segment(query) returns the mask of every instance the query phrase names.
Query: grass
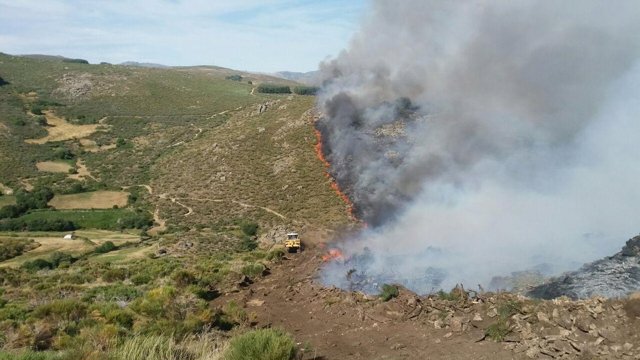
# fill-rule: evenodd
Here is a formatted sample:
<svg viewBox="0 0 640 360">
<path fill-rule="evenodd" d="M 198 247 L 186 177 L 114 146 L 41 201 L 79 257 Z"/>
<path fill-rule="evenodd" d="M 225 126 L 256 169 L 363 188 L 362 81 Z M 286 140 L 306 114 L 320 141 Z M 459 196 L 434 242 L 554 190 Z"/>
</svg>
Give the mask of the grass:
<svg viewBox="0 0 640 360">
<path fill-rule="evenodd" d="M 49 205 L 57 209 L 110 209 L 115 206 L 119 207 L 123 207 L 127 206 L 129 193 L 120 191 L 96 191 L 92 192 L 64 195 L 56 195 L 49 203 Z"/>
<path fill-rule="evenodd" d="M 146 360 L 216 360 L 221 359 L 222 348 L 218 340 L 203 337 L 186 339 L 178 344 L 173 338 L 164 336 L 136 336 L 125 341 L 123 345 L 116 349 L 113 353 L 110 359 L 115 360 L 148 359 Z"/>
<path fill-rule="evenodd" d="M 3 195 L 1 196 L 0 197 L 0 207 L 2 207 L 8 205 L 14 205 L 16 202 L 15 196 L 11 195 Z"/>
<path fill-rule="evenodd" d="M 250 331 L 232 339 L 229 344 L 228 348 L 224 355 L 224 360 L 245 360 L 249 359 L 272 360 L 286 360 L 293 359 L 296 354 L 296 350 L 295 343 L 290 335 L 279 329 L 262 329 Z"/>
<path fill-rule="evenodd" d="M 67 220 L 73 222 L 77 228 L 84 229 L 114 230 L 118 228 L 118 223 L 123 219 L 135 213 L 128 209 L 106 209 L 104 210 L 58 210 L 54 211 L 50 210 L 33 211 L 19 218 L 21 220 L 29 221 L 35 219 L 58 220 Z"/>
</svg>

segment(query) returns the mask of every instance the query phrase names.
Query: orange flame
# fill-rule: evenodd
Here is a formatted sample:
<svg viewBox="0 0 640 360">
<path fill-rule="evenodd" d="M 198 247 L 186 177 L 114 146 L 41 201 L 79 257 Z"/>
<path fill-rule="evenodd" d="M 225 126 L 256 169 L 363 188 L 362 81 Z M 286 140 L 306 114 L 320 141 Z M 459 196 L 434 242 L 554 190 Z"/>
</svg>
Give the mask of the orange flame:
<svg viewBox="0 0 640 360">
<path fill-rule="evenodd" d="M 336 181 L 331 176 L 329 172 L 330 164 L 326 159 L 324 155 L 322 138 L 322 134 L 318 129 L 314 129 L 315 134 L 316 138 L 315 151 L 318 158 L 323 164 L 325 168 L 325 176 L 330 179 L 331 183 L 330 186 L 343 201 L 347 206 L 347 212 L 349 216 L 352 220 L 357 221 L 357 219 L 354 214 L 354 206 L 349 198 L 340 188 Z"/>
<path fill-rule="evenodd" d="M 334 260 L 339 260 L 343 261 L 346 259 L 340 250 L 336 248 L 333 248 L 328 250 L 328 252 L 324 255 L 322 257 L 323 262 L 326 262 Z"/>
</svg>

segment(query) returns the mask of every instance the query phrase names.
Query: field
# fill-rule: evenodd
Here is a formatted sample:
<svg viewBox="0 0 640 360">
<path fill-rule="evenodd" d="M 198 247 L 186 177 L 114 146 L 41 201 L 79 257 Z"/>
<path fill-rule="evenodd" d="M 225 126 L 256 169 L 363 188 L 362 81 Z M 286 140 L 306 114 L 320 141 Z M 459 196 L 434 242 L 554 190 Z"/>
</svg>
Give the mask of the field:
<svg viewBox="0 0 640 360">
<path fill-rule="evenodd" d="M 77 194 L 61 195 L 56 195 L 49 203 L 49 205 L 59 210 L 78 209 L 110 209 L 114 207 L 126 207 L 129 193 L 117 191 L 96 191 Z"/>
<path fill-rule="evenodd" d="M 57 116 L 52 110 L 43 112 L 46 119 L 47 125 L 45 129 L 48 133 L 48 135 L 42 138 L 34 139 L 26 139 L 25 142 L 32 144 L 44 144 L 48 142 L 65 141 L 65 140 L 85 138 L 89 136 L 98 130 L 99 125 L 76 125 L 68 123 L 64 118 Z"/>
<path fill-rule="evenodd" d="M 19 218 L 19 220 L 29 221 L 37 219 L 44 220 L 65 220 L 73 222 L 78 228 L 87 229 L 116 229 L 118 224 L 121 219 L 133 214 L 132 210 L 124 209 L 105 209 L 103 210 L 65 210 L 51 211 L 47 210 L 39 211 L 33 211 Z"/>
<path fill-rule="evenodd" d="M 56 251 L 77 255 L 83 254 L 108 241 L 112 242 L 116 245 L 120 245 L 129 242 L 139 242 L 139 236 L 132 234 L 95 230 L 80 230 L 75 232 L 77 238 L 73 240 L 63 239 L 65 233 L 0 233 L 0 245 L 4 239 L 9 239 L 17 235 L 21 237 L 31 238 L 41 246 L 22 255 L 0 263 L 0 267 L 14 267 L 19 266 L 25 262 L 38 258 L 45 257 Z"/>
<path fill-rule="evenodd" d="M 36 163 L 36 166 L 39 171 L 47 172 L 60 173 L 67 173 L 73 167 L 66 162 L 58 161 L 45 161 Z"/>
</svg>

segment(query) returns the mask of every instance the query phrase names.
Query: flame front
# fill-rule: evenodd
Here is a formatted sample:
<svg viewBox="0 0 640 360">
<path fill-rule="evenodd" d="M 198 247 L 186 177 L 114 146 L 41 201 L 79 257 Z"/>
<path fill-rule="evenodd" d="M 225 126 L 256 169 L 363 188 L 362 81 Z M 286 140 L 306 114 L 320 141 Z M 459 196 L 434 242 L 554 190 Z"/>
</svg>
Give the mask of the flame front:
<svg viewBox="0 0 640 360">
<path fill-rule="evenodd" d="M 322 257 L 323 262 L 329 262 L 327 261 L 337 260 L 344 261 L 345 259 L 344 255 L 342 253 L 339 249 L 335 248 L 330 248 L 327 253 L 324 255 Z"/>
<path fill-rule="evenodd" d="M 347 211 L 349 216 L 352 220 L 357 221 L 357 219 L 354 213 L 354 206 L 349 198 L 340 188 L 336 181 L 332 177 L 329 172 L 330 164 L 327 160 L 324 155 L 322 137 L 322 133 L 318 129 L 314 129 L 315 134 L 316 138 L 315 151 L 318 158 L 323 164 L 325 168 L 325 176 L 331 181 L 330 186 L 343 201 L 347 206 Z"/>
</svg>

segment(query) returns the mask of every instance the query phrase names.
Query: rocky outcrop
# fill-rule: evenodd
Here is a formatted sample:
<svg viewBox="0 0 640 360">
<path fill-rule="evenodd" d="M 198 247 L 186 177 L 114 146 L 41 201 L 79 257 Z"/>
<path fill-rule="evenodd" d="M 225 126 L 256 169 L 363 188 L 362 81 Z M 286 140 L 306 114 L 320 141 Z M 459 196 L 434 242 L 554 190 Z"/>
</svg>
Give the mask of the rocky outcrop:
<svg viewBox="0 0 640 360">
<path fill-rule="evenodd" d="M 628 240 L 621 251 L 612 256 L 585 265 L 579 270 L 567 273 L 546 283 L 536 287 L 529 291 L 528 295 L 535 298 L 550 299 L 566 296 L 572 299 L 583 299 L 595 296 L 601 296 L 610 298 L 617 297 L 623 297 L 640 290 L 640 235 Z"/>
</svg>

